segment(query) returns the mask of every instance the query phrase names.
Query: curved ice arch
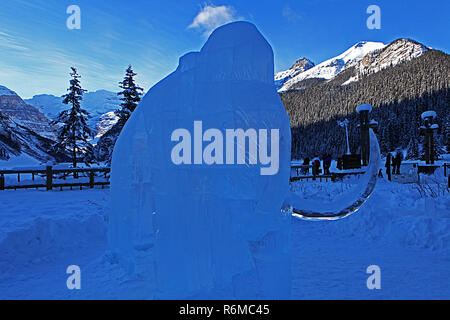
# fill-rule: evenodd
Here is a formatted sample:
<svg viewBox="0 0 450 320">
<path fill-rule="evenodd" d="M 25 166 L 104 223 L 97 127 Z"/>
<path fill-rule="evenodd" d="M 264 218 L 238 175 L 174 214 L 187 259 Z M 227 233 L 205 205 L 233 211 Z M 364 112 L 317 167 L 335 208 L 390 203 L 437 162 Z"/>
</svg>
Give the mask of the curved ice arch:
<svg viewBox="0 0 450 320">
<path fill-rule="evenodd" d="M 364 175 L 356 186 L 352 191 L 346 193 L 341 197 L 332 203 L 324 206 L 322 211 L 313 210 L 317 207 L 317 201 L 310 200 L 306 200 L 291 192 L 284 205 L 291 207 L 293 216 L 305 220 L 336 220 L 346 217 L 359 210 L 363 204 L 367 201 L 374 190 L 377 182 L 381 159 L 378 141 L 374 132 L 370 128 L 370 153 L 369 164 Z M 359 194 L 356 198 L 352 195 Z"/>
</svg>

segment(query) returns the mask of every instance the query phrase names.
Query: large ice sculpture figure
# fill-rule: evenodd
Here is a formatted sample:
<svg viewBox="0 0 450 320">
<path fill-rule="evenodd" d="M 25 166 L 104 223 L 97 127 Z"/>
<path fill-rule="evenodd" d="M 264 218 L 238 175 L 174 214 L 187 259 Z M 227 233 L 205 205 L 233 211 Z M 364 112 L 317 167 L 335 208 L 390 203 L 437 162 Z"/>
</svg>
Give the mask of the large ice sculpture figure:
<svg viewBox="0 0 450 320">
<path fill-rule="evenodd" d="M 180 58 L 179 65 L 175 71 L 150 89 L 125 126 L 115 146 L 112 163 L 111 188 L 112 203 L 109 234 L 110 249 L 129 272 L 136 272 L 138 260 L 145 256 L 142 273 L 151 274 L 156 289 L 148 298 L 288 298 L 290 294 L 289 226 L 291 217 L 281 211 L 283 201 L 289 191 L 290 149 L 290 134 L 289 119 L 275 89 L 273 77 L 274 71 L 272 48 L 253 24 L 245 22 L 234 22 L 218 28 L 211 35 L 200 52 L 189 53 Z M 223 164 L 207 164 L 201 155 L 214 138 L 206 134 L 208 129 L 217 129 L 209 132 L 224 134 L 222 144 L 218 142 L 216 152 L 223 146 Z M 175 164 L 171 155 L 178 141 L 172 141 L 174 131 L 181 128 L 190 133 L 191 139 L 187 145 L 193 150 L 183 149 L 180 155 L 192 163 Z M 226 129 L 254 129 L 258 136 L 249 135 L 244 141 L 232 140 L 237 143 L 233 151 L 234 162 L 224 161 L 228 155 Z M 269 166 L 260 162 L 263 149 L 272 159 L 275 170 L 263 176 L 261 169 Z M 279 142 L 278 163 L 274 163 L 276 150 L 275 142 Z M 245 164 L 239 163 L 238 158 L 240 150 L 245 156 Z M 257 139 L 258 151 L 252 153 L 251 144 Z M 267 129 L 268 135 L 265 142 L 259 129 Z M 278 130 L 278 141 L 272 139 L 275 133 L 273 129 Z"/>
</svg>

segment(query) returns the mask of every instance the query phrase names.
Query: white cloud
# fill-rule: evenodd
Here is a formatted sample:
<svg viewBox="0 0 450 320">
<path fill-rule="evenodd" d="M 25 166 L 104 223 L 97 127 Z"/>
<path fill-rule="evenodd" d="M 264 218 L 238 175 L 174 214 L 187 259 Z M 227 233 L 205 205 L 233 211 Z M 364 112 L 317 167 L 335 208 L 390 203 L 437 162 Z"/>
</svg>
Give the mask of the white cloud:
<svg viewBox="0 0 450 320">
<path fill-rule="evenodd" d="M 282 14 L 289 22 L 297 22 L 301 19 L 301 15 L 296 12 L 288 5 L 287 5 L 283 7 Z"/>
<path fill-rule="evenodd" d="M 224 24 L 241 19 L 243 19 L 236 15 L 236 10 L 231 6 L 225 6 L 205 5 L 196 16 L 193 21 L 188 27 L 198 29 L 202 31 L 204 36 L 209 36 L 214 29 Z"/>
</svg>

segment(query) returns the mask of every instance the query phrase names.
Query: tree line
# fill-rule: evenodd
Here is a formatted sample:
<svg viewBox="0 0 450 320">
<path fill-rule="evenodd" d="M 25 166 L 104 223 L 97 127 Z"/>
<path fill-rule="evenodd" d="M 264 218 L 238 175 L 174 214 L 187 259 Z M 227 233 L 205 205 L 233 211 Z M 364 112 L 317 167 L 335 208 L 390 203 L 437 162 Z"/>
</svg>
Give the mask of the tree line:
<svg viewBox="0 0 450 320">
<path fill-rule="evenodd" d="M 57 141 L 53 146 L 51 151 L 64 152 L 69 154 L 72 161 L 72 166 L 76 167 L 78 163 L 82 162 L 88 165 L 97 162 L 96 151 L 90 141 L 93 137 L 93 133 L 87 124 L 89 114 L 86 110 L 82 109 L 80 103 L 86 90 L 82 88 L 79 75 L 76 68 L 72 66 L 70 74 L 71 78 L 68 93 L 62 96 L 64 104 L 68 105 L 68 109 L 61 112 L 51 124 L 58 127 L 57 136 Z M 134 77 L 137 75 L 133 70 L 130 64 L 126 71 L 123 81 L 119 82 L 119 87 L 123 90 L 118 92 L 121 102 L 119 109 L 115 111 L 118 120 L 115 126 L 121 130 L 139 103 L 143 94 L 143 88 L 136 85 Z"/>
<path fill-rule="evenodd" d="M 359 104 L 368 103 L 374 107 L 370 117 L 378 122 L 378 135 L 381 151 L 385 154 L 399 148 L 407 151 L 409 159 L 420 159 L 423 152 L 421 146 L 423 139 L 419 133 L 419 128 L 422 124 L 421 113 L 427 110 L 435 110 L 438 116 L 436 123 L 440 126 L 435 137 L 437 154 L 443 154 L 445 145 L 449 151 L 450 118 L 449 114 L 450 94 L 450 56 L 440 51 L 430 50 L 419 57 L 364 77 L 358 81 L 343 85 L 355 72 L 354 68 L 344 71 L 331 81 L 319 83 L 304 90 L 290 91 L 280 94 L 282 100 L 290 117 L 292 134 L 292 158 L 299 159 L 331 153 L 335 159 L 345 153 L 345 130 L 338 126 L 337 120 L 349 119 L 349 129 L 351 149 L 352 153 L 359 153 L 359 130 L 357 126 L 359 119 L 355 109 Z"/>
<path fill-rule="evenodd" d="M 359 154 L 359 119 L 355 109 L 359 104 L 368 103 L 374 107 L 370 117 L 378 122 L 377 132 L 381 150 L 385 154 L 400 148 L 407 151 L 407 159 L 423 159 L 422 140 L 418 129 L 422 125 L 420 114 L 427 110 L 435 110 L 438 116 L 436 122 L 439 126 L 436 136 L 435 152 L 438 156 L 450 148 L 449 144 L 450 130 L 450 56 L 440 51 L 430 50 L 419 57 L 388 68 L 376 73 L 364 76 L 358 81 L 343 85 L 345 81 L 355 74 L 355 69 L 346 70 L 330 81 L 318 81 L 302 90 L 289 91 L 279 94 L 290 118 L 292 135 L 292 158 L 299 159 L 330 154 L 336 159 L 346 152 L 345 131 L 338 125 L 337 120 L 348 119 L 351 151 Z M 144 90 L 134 83 L 136 74 L 130 65 L 127 69 L 123 81 L 119 82 L 121 101 L 120 108 L 116 112 L 119 118 L 118 122 L 102 136 L 94 148 L 91 144 L 92 133 L 87 124 L 88 113 L 80 107 L 80 102 L 85 91 L 80 84 L 80 78 L 76 69 L 72 68 L 70 84 L 67 94 L 63 96 L 63 103 L 69 105 L 69 109 L 61 112 L 53 124 L 58 126 L 58 138 L 54 148 L 70 153 L 74 168 L 80 161 L 88 164 L 98 161 L 110 162 L 115 143 L 124 125 L 140 101 Z"/>
</svg>

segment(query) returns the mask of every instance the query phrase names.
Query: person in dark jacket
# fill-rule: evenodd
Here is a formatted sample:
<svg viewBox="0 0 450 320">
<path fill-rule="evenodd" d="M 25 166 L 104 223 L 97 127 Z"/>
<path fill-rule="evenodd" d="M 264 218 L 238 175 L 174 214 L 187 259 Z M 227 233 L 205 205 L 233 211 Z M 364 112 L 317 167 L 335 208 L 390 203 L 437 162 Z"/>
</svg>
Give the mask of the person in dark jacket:
<svg viewBox="0 0 450 320">
<path fill-rule="evenodd" d="M 320 160 L 318 156 L 316 156 L 312 159 L 313 171 L 313 175 L 315 176 L 320 174 Z"/>
<path fill-rule="evenodd" d="M 395 156 L 395 163 L 394 168 L 395 174 L 399 175 L 400 173 L 400 167 L 403 159 L 403 155 L 402 151 L 398 149 Z"/>
<path fill-rule="evenodd" d="M 389 180 L 390 182 L 391 178 L 391 167 L 392 157 L 391 153 L 388 153 L 386 157 L 385 167 L 386 169 L 386 173 Z"/>
<path fill-rule="evenodd" d="M 305 166 L 308 166 L 310 163 L 310 158 L 308 157 L 306 157 L 303 162 L 304 167 Z M 303 168 L 302 169 L 302 173 L 303 175 L 307 175 L 309 172 L 309 168 L 305 167 Z"/>
<path fill-rule="evenodd" d="M 329 168 L 330 170 L 332 159 L 331 155 L 327 154 L 324 158 L 323 162 L 324 174 L 329 175 L 330 173 Z"/>
<path fill-rule="evenodd" d="M 396 153 L 393 153 L 391 156 L 391 160 L 392 174 L 395 175 L 396 173 Z"/>
</svg>

